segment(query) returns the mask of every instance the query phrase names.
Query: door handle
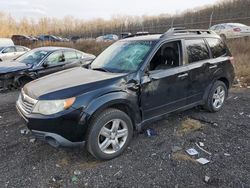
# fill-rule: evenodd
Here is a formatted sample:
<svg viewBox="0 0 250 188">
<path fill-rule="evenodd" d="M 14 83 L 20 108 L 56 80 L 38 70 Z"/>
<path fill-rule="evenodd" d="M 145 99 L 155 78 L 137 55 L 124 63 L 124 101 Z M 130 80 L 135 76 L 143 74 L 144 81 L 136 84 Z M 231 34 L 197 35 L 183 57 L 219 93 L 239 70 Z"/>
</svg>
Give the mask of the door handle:
<svg viewBox="0 0 250 188">
<path fill-rule="evenodd" d="M 185 74 L 178 75 L 178 78 L 184 78 L 188 76 L 188 73 L 183 73 Z"/>
<path fill-rule="evenodd" d="M 213 65 L 215 66 L 210 66 L 209 69 L 214 69 L 218 67 L 217 65 Z"/>
</svg>

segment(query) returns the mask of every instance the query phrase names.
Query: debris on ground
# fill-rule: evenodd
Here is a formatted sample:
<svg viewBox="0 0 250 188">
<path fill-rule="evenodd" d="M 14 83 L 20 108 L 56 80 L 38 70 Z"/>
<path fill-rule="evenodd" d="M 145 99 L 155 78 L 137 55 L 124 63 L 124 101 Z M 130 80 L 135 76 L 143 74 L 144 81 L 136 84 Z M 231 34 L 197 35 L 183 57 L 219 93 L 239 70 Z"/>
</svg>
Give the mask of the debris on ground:
<svg viewBox="0 0 250 188">
<path fill-rule="evenodd" d="M 21 134 L 25 135 L 29 134 L 30 130 L 29 132 L 29 129 L 25 128 L 26 129 L 21 129 L 20 132 Z"/>
<path fill-rule="evenodd" d="M 240 112 L 239 115 L 242 115 L 240 116 L 244 115 L 244 112 Z"/>
<path fill-rule="evenodd" d="M 2 116 L 0 116 L 0 119 L 2 119 Z"/>
<path fill-rule="evenodd" d="M 202 123 L 200 121 L 188 118 L 187 120 L 186 118 L 186 120 L 182 122 L 181 126 L 177 132 L 178 135 L 182 136 L 191 132 L 193 132 L 201 129 L 202 127 Z"/>
<path fill-rule="evenodd" d="M 116 176 L 117 176 L 121 174 L 122 172 L 120 169 L 118 172 L 113 175 Z"/>
<path fill-rule="evenodd" d="M 199 163 L 204 165 L 210 162 L 210 161 L 204 158 L 200 158 L 195 160 L 198 162 L 199 162 Z"/>
<path fill-rule="evenodd" d="M 77 175 L 81 175 L 81 171 L 77 170 L 75 170 L 74 173 L 74 175 L 79 176 Z"/>
<path fill-rule="evenodd" d="M 209 184 L 210 178 L 209 176 L 205 176 L 204 180 L 207 184 L 208 182 Z"/>
<path fill-rule="evenodd" d="M 36 139 L 34 138 L 32 138 L 28 141 L 31 143 L 35 143 Z"/>
<path fill-rule="evenodd" d="M 61 182 L 62 180 L 63 179 L 59 176 L 54 176 L 53 178 L 52 176 L 52 181 L 55 182 Z"/>
<path fill-rule="evenodd" d="M 71 180 L 73 183 L 77 183 L 78 179 L 78 177 L 77 176 L 73 176 L 71 179 Z"/>
<path fill-rule="evenodd" d="M 205 146 L 203 142 L 199 142 L 199 146 L 204 147 Z"/>
<path fill-rule="evenodd" d="M 182 148 L 178 146 L 173 146 L 172 149 L 173 154 L 174 153 L 178 151 L 182 150 Z"/>
<path fill-rule="evenodd" d="M 232 156 L 228 153 L 224 153 L 224 156 L 228 156 L 226 157 Z"/>
<path fill-rule="evenodd" d="M 177 153 L 172 154 L 172 159 L 180 161 L 190 161 L 196 163 L 197 163 L 197 161 L 191 157 L 185 154 L 179 152 L 175 152 Z"/>
<path fill-rule="evenodd" d="M 145 131 L 145 135 L 148 137 L 158 136 L 157 132 L 153 129 L 151 128 L 150 128 Z"/>
<path fill-rule="evenodd" d="M 198 155 L 199 154 L 197 150 L 193 148 L 189 148 L 191 149 L 187 149 L 186 152 L 191 156 Z"/>
<path fill-rule="evenodd" d="M 201 148 L 196 142 L 196 146 L 201 150 L 206 153 L 210 155 L 213 155 L 211 154 L 213 153 L 209 152 L 203 148 Z"/>
</svg>

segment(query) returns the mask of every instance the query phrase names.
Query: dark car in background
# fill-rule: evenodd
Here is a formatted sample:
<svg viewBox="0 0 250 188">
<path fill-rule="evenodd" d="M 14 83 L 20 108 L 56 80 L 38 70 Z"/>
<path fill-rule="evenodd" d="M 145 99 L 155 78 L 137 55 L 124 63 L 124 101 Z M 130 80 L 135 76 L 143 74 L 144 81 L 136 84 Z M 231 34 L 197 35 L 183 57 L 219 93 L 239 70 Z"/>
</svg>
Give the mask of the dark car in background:
<svg viewBox="0 0 250 188">
<path fill-rule="evenodd" d="M 50 42 L 62 42 L 60 39 L 53 35 L 40 35 L 39 37 L 38 35 L 38 40 L 45 42 L 45 41 Z"/>
<path fill-rule="evenodd" d="M 84 53 L 74 49 L 58 47 L 41 47 L 43 48 L 38 48 L 30 51 L 18 58 L 14 61 L 10 62 L 4 62 L 0 63 L 0 90 L 6 90 L 12 88 L 17 88 L 21 87 L 25 84 L 30 81 L 49 74 L 71 68 L 81 66 L 88 62 L 93 60 L 96 57 L 93 55 Z"/>
<path fill-rule="evenodd" d="M 132 138 L 134 131 L 141 130 L 143 126 L 159 119 L 170 113 L 191 108 L 199 105 L 203 106 L 211 112 L 216 112 L 222 109 L 234 78 L 233 58 L 225 44 L 218 35 L 211 31 L 203 30 L 178 30 L 172 29 L 161 35 L 150 35 L 123 39 L 113 44 L 97 57 L 91 64 L 88 69 L 82 68 L 77 68 L 53 74 L 29 83 L 23 87 L 17 103 L 17 110 L 26 122 L 28 127 L 36 137 L 49 143 L 53 146 L 74 146 L 86 143 L 87 150 L 98 159 L 111 159 L 117 157 L 125 150 Z"/>
<path fill-rule="evenodd" d="M 23 35 L 13 35 L 11 38 L 15 44 L 20 44 L 18 45 L 23 44 L 30 44 L 39 40 L 35 38 L 35 37 Z"/>
</svg>

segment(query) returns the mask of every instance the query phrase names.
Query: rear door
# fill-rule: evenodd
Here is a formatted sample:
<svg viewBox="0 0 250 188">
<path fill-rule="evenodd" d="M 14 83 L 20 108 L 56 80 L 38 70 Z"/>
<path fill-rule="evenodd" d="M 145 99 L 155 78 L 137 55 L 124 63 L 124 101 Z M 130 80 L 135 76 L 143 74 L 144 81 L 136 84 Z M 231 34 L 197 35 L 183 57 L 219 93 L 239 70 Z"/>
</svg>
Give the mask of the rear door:
<svg viewBox="0 0 250 188">
<path fill-rule="evenodd" d="M 193 104 L 202 100 L 205 90 L 209 84 L 210 80 L 210 72 L 209 70 L 211 65 L 210 64 L 210 55 L 209 50 L 204 39 L 200 38 L 195 38 L 193 39 L 186 39 L 185 42 L 186 56 L 187 68 L 189 69 L 188 74 L 188 81 L 189 79 L 188 88 L 188 93 L 187 104 Z"/>
<path fill-rule="evenodd" d="M 65 60 L 65 64 L 63 68 L 63 69 L 67 69 L 79 66 L 81 65 L 80 60 L 77 55 L 76 52 L 77 51 L 72 50 L 68 50 L 63 52 Z"/>
</svg>

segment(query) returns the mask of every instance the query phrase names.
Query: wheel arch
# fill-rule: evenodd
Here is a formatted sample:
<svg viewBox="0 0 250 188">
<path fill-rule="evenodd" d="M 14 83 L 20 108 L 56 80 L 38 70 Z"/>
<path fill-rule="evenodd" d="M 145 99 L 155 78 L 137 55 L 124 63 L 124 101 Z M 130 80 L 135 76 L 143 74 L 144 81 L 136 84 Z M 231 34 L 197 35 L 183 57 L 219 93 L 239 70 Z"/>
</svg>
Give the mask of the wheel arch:
<svg viewBox="0 0 250 188">
<path fill-rule="evenodd" d="M 86 120 L 87 124 L 90 124 L 93 118 L 95 118 L 99 114 L 105 110 L 109 108 L 113 108 L 118 109 L 124 112 L 130 117 L 133 124 L 133 126 L 136 130 L 136 125 L 141 122 L 141 114 L 138 106 L 136 102 L 137 101 L 135 98 L 124 92 L 115 92 L 113 93 L 107 94 L 92 101 L 84 111 L 87 115 Z"/>
</svg>

